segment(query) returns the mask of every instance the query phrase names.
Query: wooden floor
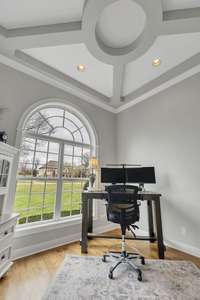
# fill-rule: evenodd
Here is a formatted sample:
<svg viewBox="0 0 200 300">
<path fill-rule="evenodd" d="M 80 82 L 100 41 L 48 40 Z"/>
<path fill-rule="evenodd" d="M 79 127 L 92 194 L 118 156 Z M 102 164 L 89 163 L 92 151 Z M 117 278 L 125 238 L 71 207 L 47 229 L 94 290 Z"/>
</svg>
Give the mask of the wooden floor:
<svg viewBox="0 0 200 300">
<path fill-rule="evenodd" d="M 71 244 L 47 251 L 16 261 L 6 277 L 0 280 L 0 300 L 40 300 L 52 278 L 62 262 L 65 256 L 70 254 L 81 255 L 79 242 Z M 120 250 L 120 240 L 114 240 L 96 239 L 89 242 L 89 251 L 88 255 L 93 255 L 97 256 L 102 254 L 109 249 L 116 250 Z M 157 249 L 156 244 L 149 244 L 148 242 L 136 241 L 127 241 L 128 250 L 136 249 L 143 254 L 146 258 L 157 259 Z M 167 247 L 166 255 L 166 259 L 173 260 L 189 260 L 194 262 L 200 268 L 200 259 L 173 249 Z"/>
</svg>

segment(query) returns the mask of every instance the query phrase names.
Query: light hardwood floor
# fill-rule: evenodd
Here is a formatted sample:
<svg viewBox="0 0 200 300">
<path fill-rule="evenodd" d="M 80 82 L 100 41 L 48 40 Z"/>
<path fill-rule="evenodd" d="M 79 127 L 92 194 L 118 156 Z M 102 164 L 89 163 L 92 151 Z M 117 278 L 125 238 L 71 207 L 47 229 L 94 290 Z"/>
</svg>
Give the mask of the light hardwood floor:
<svg viewBox="0 0 200 300">
<path fill-rule="evenodd" d="M 6 277 L 0 280 L 0 300 L 40 300 L 52 278 L 62 262 L 65 256 L 70 254 L 77 255 L 81 255 L 79 242 L 75 242 L 64 246 L 47 251 L 22 259 L 16 261 Z M 116 250 L 120 250 L 120 241 L 116 240 L 94 239 L 89 242 L 89 250 L 88 255 L 94 255 L 96 256 L 101 255 L 109 249 Z M 149 244 L 148 242 L 136 241 L 127 241 L 128 250 L 136 249 L 143 254 L 146 258 L 157 259 L 157 251 L 156 244 Z M 200 259 L 195 257 L 173 249 L 171 248 L 167 248 L 166 255 L 166 259 L 173 260 L 189 260 L 194 262 L 200 268 Z"/>
</svg>

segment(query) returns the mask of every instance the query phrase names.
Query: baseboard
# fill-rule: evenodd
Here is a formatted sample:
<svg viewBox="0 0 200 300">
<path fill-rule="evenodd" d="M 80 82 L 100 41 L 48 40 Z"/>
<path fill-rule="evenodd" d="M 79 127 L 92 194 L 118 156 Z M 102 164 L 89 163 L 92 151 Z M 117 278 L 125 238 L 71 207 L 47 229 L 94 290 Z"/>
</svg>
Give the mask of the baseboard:
<svg viewBox="0 0 200 300">
<path fill-rule="evenodd" d="M 45 242 L 40 243 L 17 249 L 13 249 L 12 254 L 12 260 L 14 260 L 32 255 L 38 253 L 55 248 L 56 247 L 57 247 L 80 240 L 80 233 L 75 233 L 75 234 L 60 238 L 52 240 Z M 107 224 L 103 226 L 101 226 L 95 227 L 95 232 L 100 233 L 111 230 L 117 228 L 116 225 L 111 223 L 112 224 Z"/>
<path fill-rule="evenodd" d="M 179 242 L 171 240 L 169 240 L 165 239 L 164 242 L 165 245 L 172 248 L 186 253 L 197 257 L 200 257 L 200 249 L 196 247 Z M 140 230 L 140 229 L 135 233 L 142 236 L 143 235 L 148 235 L 148 232 L 144 230 Z"/>
<path fill-rule="evenodd" d="M 13 249 L 12 259 L 14 260 L 25 257 L 57 247 L 70 243 L 77 241 L 80 239 L 80 232 L 75 234 L 60 238 L 41 243 L 33 245 L 18 249 Z M 170 240 L 165 240 L 164 242 L 166 246 L 167 246 L 194 256 L 200 257 L 200 249 L 197 248 L 189 245 L 174 241 Z M 118 225 L 110 223 L 107 224 L 102 226 L 99 226 L 95 228 L 95 232 L 100 233 L 119 228 L 118 227 Z M 143 230 L 137 230 L 137 234 L 140 235 L 148 235 L 148 232 L 147 232 Z"/>
<path fill-rule="evenodd" d="M 186 253 L 197 257 L 200 257 L 200 249 L 196 247 L 191 246 L 183 243 L 170 240 L 165 240 L 165 245 L 167 246 L 175 249 Z"/>
</svg>

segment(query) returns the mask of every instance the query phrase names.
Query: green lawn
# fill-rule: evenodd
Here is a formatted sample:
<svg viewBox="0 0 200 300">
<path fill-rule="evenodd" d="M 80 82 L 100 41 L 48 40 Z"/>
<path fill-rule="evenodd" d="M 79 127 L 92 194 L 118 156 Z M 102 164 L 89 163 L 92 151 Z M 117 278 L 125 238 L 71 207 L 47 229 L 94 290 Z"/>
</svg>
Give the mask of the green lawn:
<svg viewBox="0 0 200 300">
<path fill-rule="evenodd" d="M 32 222 L 50 219 L 52 219 L 54 210 L 55 203 L 56 189 L 56 182 L 47 181 L 46 188 L 44 182 L 40 181 L 34 180 L 31 186 L 31 181 L 19 181 L 17 185 L 15 204 L 14 208 L 15 212 L 19 213 L 20 215 L 18 223 L 21 224 L 28 222 Z M 84 183 L 78 182 L 73 183 L 71 182 L 63 182 L 63 188 L 61 204 L 61 215 L 62 217 L 81 213 L 80 212 L 80 207 L 81 193 L 82 187 Z M 29 192 L 31 189 L 31 197 L 29 200 Z M 29 207 L 27 206 L 29 202 Z"/>
</svg>

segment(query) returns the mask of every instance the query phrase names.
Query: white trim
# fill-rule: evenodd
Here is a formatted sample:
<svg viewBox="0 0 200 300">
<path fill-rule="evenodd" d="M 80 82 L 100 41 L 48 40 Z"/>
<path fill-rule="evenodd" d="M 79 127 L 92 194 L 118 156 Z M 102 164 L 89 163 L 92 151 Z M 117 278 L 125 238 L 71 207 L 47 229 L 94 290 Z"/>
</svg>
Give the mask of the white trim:
<svg viewBox="0 0 200 300">
<path fill-rule="evenodd" d="M 53 230 L 57 229 L 74 225 L 81 224 L 81 215 L 77 215 L 79 216 L 74 216 L 63 218 L 58 219 L 60 220 L 52 220 L 44 222 L 39 222 L 21 225 L 17 225 L 16 227 L 15 234 L 15 238 L 19 238 L 23 236 L 28 236 L 32 234 L 36 234 L 39 233 Z"/>
<path fill-rule="evenodd" d="M 97 132 L 93 123 L 88 116 L 84 113 L 82 113 L 82 110 L 76 106 L 73 105 L 69 102 L 63 99 L 53 98 L 48 99 L 44 99 L 37 102 L 32 105 L 26 109 L 19 121 L 17 129 L 16 144 L 19 148 L 23 137 L 26 136 L 26 131 L 24 135 L 23 129 L 26 123 L 32 115 L 41 110 L 45 108 L 61 108 L 61 109 L 71 113 L 79 119 L 85 127 L 89 135 L 90 139 L 90 153 L 93 157 L 94 154 L 98 159 L 98 137 Z M 54 221 L 59 220 L 58 216 L 60 216 L 61 196 L 62 191 L 61 190 L 61 184 L 64 180 L 60 173 L 57 178 L 54 178 L 57 183 L 56 198 L 54 212 Z M 60 143 L 59 160 L 61 163 L 62 159 L 60 155 L 63 155 L 63 150 L 65 141 L 67 144 L 67 141 L 55 138 L 51 139 Z M 73 145 L 78 145 L 84 146 L 84 143 L 79 143 L 73 142 Z M 36 138 L 40 135 L 37 134 L 29 136 Z M 63 164 L 59 163 L 59 170 L 62 170 L 62 165 Z M 49 140 L 48 136 L 44 137 L 44 139 Z M 48 221 L 43 221 L 43 223 L 47 223 L 50 226 Z M 37 227 L 36 223 L 35 225 L 36 226 L 32 225 Z M 34 151 L 35 154 L 35 148 Z M 19 179 L 22 180 L 22 178 Z"/>
<path fill-rule="evenodd" d="M 0 62 L 6 65 L 41 81 L 79 97 L 85 101 L 97 106 L 103 109 L 112 113 L 117 114 L 135 105 L 164 90 L 190 77 L 200 72 L 200 67 L 199 65 L 166 82 L 161 85 L 142 95 L 123 105 L 117 108 L 115 108 L 110 105 L 106 104 L 99 100 L 95 100 L 94 97 L 85 96 L 84 93 L 80 94 L 77 90 L 76 92 L 69 87 L 68 88 L 67 82 L 60 82 L 60 80 L 56 78 L 52 78 L 48 75 L 44 74 L 38 70 L 35 70 L 30 67 L 25 65 L 13 58 L 11 58 L 5 55 L 0 54 Z"/>
<path fill-rule="evenodd" d="M 197 66 L 173 78 L 151 90 L 149 92 L 145 93 L 140 96 L 121 106 L 116 109 L 115 112 L 117 114 L 129 108 L 130 108 L 138 103 L 143 102 L 141 101 L 147 100 L 152 96 L 159 93 L 160 92 L 192 76 L 200 72 L 200 65 Z"/>
<path fill-rule="evenodd" d="M 164 239 L 164 242 L 166 246 L 170 247 L 175 249 L 186 253 L 195 256 L 200 257 L 200 249 L 196 247 L 180 242 L 166 239 Z M 148 236 L 148 232 L 144 230 L 137 230 L 137 234 L 146 236 L 147 234 Z"/>
<path fill-rule="evenodd" d="M 176 249 L 189 254 L 195 256 L 196 256 L 200 258 L 200 249 L 196 247 L 189 245 L 179 242 L 171 240 L 165 240 L 165 242 L 166 246 Z"/>
<path fill-rule="evenodd" d="M 44 98 L 46 99 L 41 99 L 36 102 L 27 108 L 22 115 L 20 119 L 17 127 L 16 146 L 18 146 L 18 148 L 21 141 L 21 137 L 24 125 L 31 115 L 36 112 L 47 107 L 56 107 L 64 109 L 64 108 L 76 116 L 82 121 L 89 133 L 91 140 L 91 145 L 98 147 L 99 143 L 99 140 L 97 132 L 95 127 L 92 121 L 84 111 L 77 105 L 72 104 L 71 102 L 65 99 L 57 98 Z"/>
<path fill-rule="evenodd" d="M 24 63 L 16 58 L 12 57 L 10 57 L 4 54 L 0 54 L 0 62 L 14 69 L 19 71 L 48 84 L 76 96 L 85 101 L 92 104 L 97 106 L 107 111 L 112 112 L 114 113 L 115 109 L 109 105 L 105 103 L 104 103 L 100 100 L 95 99 L 93 95 L 90 95 L 82 90 L 81 89 L 81 93 L 77 88 L 71 88 L 73 87 L 68 84 L 68 82 L 55 77 L 55 76 L 42 72 L 41 73 L 38 69 L 34 69 Z"/>
<path fill-rule="evenodd" d="M 68 236 L 56 239 L 41 243 L 29 246 L 22 248 L 17 249 L 13 249 L 12 258 L 14 260 L 28 256 L 51 249 L 57 247 L 70 243 L 77 241 L 80 239 L 80 232 Z M 107 224 L 104 226 L 100 226 L 96 227 L 96 232 L 100 233 L 103 232 L 111 230 L 112 230 L 117 227 L 116 226 L 115 224 Z"/>
<path fill-rule="evenodd" d="M 12 257 L 13 259 L 17 259 L 28 256 L 33 254 L 51 249 L 57 247 L 70 243 L 77 241 L 80 239 L 80 232 L 68 236 L 41 243 L 17 249 L 13 249 L 13 253 Z M 199 249 L 195 247 L 178 242 L 165 240 L 164 243 L 168 246 L 178 250 L 189 254 L 195 256 L 200 257 L 200 249 Z M 96 232 L 100 233 L 104 232 L 118 228 L 117 224 L 108 223 L 105 225 L 96 227 Z M 143 230 L 137 230 L 137 234 L 142 235 L 146 235 L 149 233 Z M 17 240 L 21 236 L 16 236 Z"/>
</svg>

